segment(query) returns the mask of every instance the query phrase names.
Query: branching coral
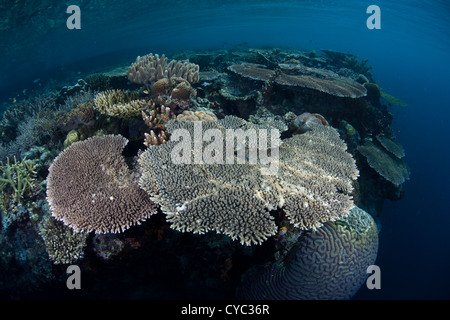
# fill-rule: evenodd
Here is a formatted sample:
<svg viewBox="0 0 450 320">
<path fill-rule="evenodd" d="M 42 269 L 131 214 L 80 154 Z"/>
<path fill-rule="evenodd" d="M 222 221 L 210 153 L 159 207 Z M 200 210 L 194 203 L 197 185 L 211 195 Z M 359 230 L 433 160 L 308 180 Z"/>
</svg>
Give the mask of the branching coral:
<svg viewBox="0 0 450 320">
<path fill-rule="evenodd" d="M 156 107 L 153 103 L 153 110 L 148 115 L 142 110 L 142 117 L 145 123 L 151 131 L 149 133 L 145 133 L 144 143 L 147 147 L 151 145 L 158 145 L 166 143 L 170 135 L 165 131 L 164 125 L 171 119 L 176 117 L 171 113 L 171 109 L 164 106 Z"/>
<path fill-rule="evenodd" d="M 0 178 L 0 188 L 2 190 L 8 186 L 12 187 L 15 197 L 16 201 L 20 204 L 25 193 L 33 188 L 35 183 L 36 175 L 36 161 L 32 160 L 24 159 L 21 161 L 17 161 L 15 156 L 14 159 L 14 163 L 11 164 L 8 157 L 6 165 L 0 165 L 0 171 L 2 175 Z"/>
<path fill-rule="evenodd" d="M 74 143 L 57 156 L 50 167 L 47 179 L 47 198 L 53 216 L 76 231 L 81 231 L 101 233 L 112 233 L 121 232 L 146 219 L 156 212 L 156 206 L 135 182 L 135 177 L 128 167 L 121 153 L 128 140 L 121 136 L 106 135 L 101 137 L 91 137 L 86 140 Z"/>
<path fill-rule="evenodd" d="M 129 68 L 127 74 L 130 81 L 140 84 L 148 85 L 152 85 L 157 81 L 164 78 L 171 79 L 169 78 L 176 77 L 186 79 L 189 83 L 196 83 L 199 79 L 199 66 L 195 64 L 191 63 L 187 60 L 177 61 L 178 60 L 173 60 L 167 63 L 167 57 L 163 54 L 160 58 L 158 54 L 154 55 L 151 53 L 142 57 L 138 56 L 136 60 Z"/>
<path fill-rule="evenodd" d="M 95 109 L 105 115 L 123 118 L 136 117 L 140 115 L 142 111 L 148 109 L 151 102 L 149 102 L 144 99 L 140 99 L 134 94 L 129 94 L 121 90 L 108 90 L 97 94 L 94 99 Z"/>
</svg>

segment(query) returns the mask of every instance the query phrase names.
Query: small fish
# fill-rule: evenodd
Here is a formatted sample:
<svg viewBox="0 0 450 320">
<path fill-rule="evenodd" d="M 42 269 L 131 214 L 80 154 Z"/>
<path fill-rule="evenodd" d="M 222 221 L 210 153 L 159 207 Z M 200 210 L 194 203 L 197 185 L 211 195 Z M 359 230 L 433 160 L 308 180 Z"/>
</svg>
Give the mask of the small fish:
<svg viewBox="0 0 450 320">
<path fill-rule="evenodd" d="M 210 85 L 211 85 L 211 83 L 205 82 L 204 81 L 201 85 L 206 87 Z"/>
<path fill-rule="evenodd" d="M 33 83 L 38 83 L 40 80 L 40 78 L 38 78 L 34 80 Z"/>
</svg>

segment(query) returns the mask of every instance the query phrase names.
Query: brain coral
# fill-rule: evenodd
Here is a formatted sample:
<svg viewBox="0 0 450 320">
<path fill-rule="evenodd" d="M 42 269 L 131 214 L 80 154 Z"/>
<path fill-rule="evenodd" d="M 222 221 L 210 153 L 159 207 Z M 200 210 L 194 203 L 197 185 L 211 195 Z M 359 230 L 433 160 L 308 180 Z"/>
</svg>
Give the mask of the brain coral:
<svg viewBox="0 0 450 320">
<path fill-rule="evenodd" d="M 57 156 L 50 167 L 47 179 L 47 199 L 53 216 L 76 231 L 103 233 L 112 233 L 121 232 L 134 225 L 138 224 L 156 212 L 155 204 L 151 201 L 146 193 L 134 182 L 135 176 L 128 167 L 121 152 L 129 140 L 119 135 L 108 135 L 99 137 L 93 137 L 73 144 Z"/>
<path fill-rule="evenodd" d="M 323 223 L 346 215 L 353 206 L 352 198 L 347 193 L 352 191 L 352 181 L 359 175 L 354 160 L 346 151 L 346 146 L 335 129 L 321 125 L 312 126 L 312 131 L 284 140 L 279 150 L 278 171 L 274 174 L 263 174 L 261 163 L 239 163 L 234 159 L 232 164 L 219 161 L 226 158 L 226 147 L 214 155 L 220 160 L 212 163 L 199 162 L 195 163 L 175 163 L 171 156 L 176 154 L 180 143 L 171 139 L 166 144 L 158 146 L 150 146 L 139 158 L 141 176 L 139 185 L 152 196 L 152 200 L 159 204 L 174 229 L 184 232 L 204 233 L 210 231 L 224 233 L 246 245 L 259 244 L 276 233 L 277 228 L 270 211 L 281 207 L 292 224 L 301 229 L 319 228 Z M 245 139 L 245 133 L 250 129 L 268 129 L 260 125 L 251 123 L 236 117 L 228 116 L 221 120 L 201 122 L 200 133 L 201 140 L 196 139 L 196 124 L 201 121 L 170 121 L 165 127 L 171 135 L 178 129 L 183 130 L 183 136 L 194 137 L 188 144 L 188 156 L 203 156 L 197 152 L 195 145 L 202 144 L 202 152 L 210 147 L 209 142 L 202 138 L 211 129 L 217 129 L 222 133 L 216 142 L 225 138 L 229 130 L 243 130 L 237 139 Z M 260 141 L 255 140 L 248 144 L 248 151 L 254 151 L 261 148 Z M 279 137 L 279 131 L 275 130 L 272 134 L 275 142 Z M 234 151 L 237 153 L 243 149 L 236 144 Z M 272 136 L 266 140 L 272 141 Z M 227 141 L 222 140 L 224 146 Z"/>
<path fill-rule="evenodd" d="M 237 292 L 238 298 L 242 299 L 263 300 L 261 299 L 275 300 L 279 299 L 294 300 L 329 299 L 350 299 L 364 283 L 367 277 L 367 267 L 375 263 L 378 249 L 378 231 L 375 223 L 370 215 L 358 207 L 354 207 L 348 217 L 332 222 L 328 222 L 316 231 L 307 231 L 302 233 L 294 246 L 288 254 L 289 258 L 282 263 L 272 263 L 271 265 L 254 267 L 245 274 L 242 283 Z"/>
</svg>

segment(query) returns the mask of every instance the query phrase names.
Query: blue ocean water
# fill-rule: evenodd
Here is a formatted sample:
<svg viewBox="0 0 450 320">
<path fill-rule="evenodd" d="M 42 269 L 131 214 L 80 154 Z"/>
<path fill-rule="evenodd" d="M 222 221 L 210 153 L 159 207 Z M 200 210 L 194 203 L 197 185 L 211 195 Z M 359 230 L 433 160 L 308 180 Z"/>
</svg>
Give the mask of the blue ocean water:
<svg viewBox="0 0 450 320">
<path fill-rule="evenodd" d="M 394 115 L 393 126 L 396 136 L 406 150 L 406 159 L 411 171 L 411 179 L 404 184 L 404 197 L 399 202 L 385 201 L 381 217 L 380 246 L 376 263 L 382 271 L 380 290 L 361 289 L 354 299 L 450 299 L 450 234 L 449 230 L 450 220 L 448 204 L 450 174 L 449 85 L 450 63 L 450 4 L 446 1 L 302 1 L 137 1 L 125 2 L 73 1 L 69 4 L 81 5 L 81 30 L 68 30 L 65 24 L 68 13 L 52 11 L 51 5 L 36 11 L 35 15 L 47 15 L 51 30 L 42 34 L 24 21 L 11 36 L 21 45 L 8 51 L 15 54 L 6 56 L 0 52 L 0 95 L 4 101 L 26 88 L 31 90 L 50 81 L 76 79 L 91 71 L 108 65 L 132 60 L 137 56 L 153 52 L 170 53 L 187 50 L 226 48 L 244 43 L 249 47 L 267 46 L 306 49 L 330 49 L 355 54 L 362 59 L 369 59 L 374 78 L 383 89 L 409 103 L 406 107 L 390 106 L 389 111 Z M 369 30 L 365 24 L 369 16 L 365 11 L 369 5 L 378 5 L 381 11 L 381 29 Z M 13 43 L 6 39 L 0 39 L 0 43 Z"/>
</svg>

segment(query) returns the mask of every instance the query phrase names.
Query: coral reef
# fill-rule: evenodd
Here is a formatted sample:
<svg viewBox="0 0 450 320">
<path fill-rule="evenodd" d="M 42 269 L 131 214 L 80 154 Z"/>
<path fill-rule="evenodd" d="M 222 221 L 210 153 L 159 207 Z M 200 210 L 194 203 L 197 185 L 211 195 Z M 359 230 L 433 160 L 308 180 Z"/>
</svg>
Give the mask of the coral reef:
<svg viewBox="0 0 450 320">
<path fill-rule="evenodd" d="M 280 168 L 276 174 L 263 174 L 264 164 L 248 163 L 241 164 L 234 158 L 232 166 L 222 160 L 226 157 L 225 147 L 215 154 L 214 163 L 182 163 L 176 163 L 171 156 L 179 147 L 176 141 L 171 140 L 162 145 L 150 147 L 139 156 L 141 177 L 139 184 L 161 208 L 171 223 L 171 228 L 184 232 L 204 233 L 213 230 L 219 233 L 224 233 L 246 245 L 259 244 L 276 233 L 277 228 L 269 211 L 281 207 L 291 223 L 302 230 L 320 227 L 323 222 L 347 215 L 353 204 L 350 196 L 346 195 L 353 190 L 351 182 L 359 175 L 354 160 L 346 151 L 346 146 L 335 129 L 319 124 L 307 133 L 284 140 L 279 152 Z M 202 156 L 194 146 L 200 144 L 204 149 L 209 147 L 204 140 L 196 142 L 195 137 L 201 136 L 210 129 L 216 129 L 222 133 L 217 142 L 224 138 L 226 132 L 239 129 L 245 133 L 249 129 L 271 129 L 260 125 L 250 123 L 237 117 L 228 116 L 216 122 L 204 121 L 197 125 L 193 122 L 170 121 L 166 126 L 169 134 L 181 129 L 183 136 L 194 137 L 194 141 L 190 141 L 185 145 L 188 149 L 188 157 L 193 152 L 195 157 Z M 245 134 L 240 133 L 236 152 L 245 151 Z M 249 151 L 269 147 L 259 145 L 256 141 L 249 141 Z M 271 133 L 274 139 L 278 139 L 279 131 L 275 129 Z M 277 143 L 269 148 L 277 148 Z M 203 130 L 199 133 L 193 130 Z"/>
<path fill-rule="evenodd" d="M 290 251 L 285 261 L 272 263 L 266 266 L 253 267 L 243 276 L 243 282 L 238 289 L 237 298 L 251 300 L 273 300 L 284 299 L 288 300 L 337 299 L 350 299 L 364 283 L 367 277 L 366 268 L 375 263 L 378 250 L 378 232 L 377 227 L 372 217 L 360 208 L 354 207 L 348 217 L 332 222 L 328 222 L 316 231 L 308 231 L 301 233 Z"/>
<path fill-rule="evenodd" d="M 42 87 L 44 94 L 24 90 L 2 106 L 5 110 L 0 121 L 0 225 L 0 269 L 9 271 L 0 274 L 0 296 L 19 297 L 24 294 L 53 296 L 60 294 L 46 288 L 63 287 L 67 279 L 63 264 L 77 263 L 83 266 L 83 276 L 102 285 L 77 293 L 86 297 L 129 297 L 182 298 L 203 297 L 235 298 L 236 288 L 244 271 L 249 270 L 239 291 L 239 299 L 331 299 L 350 298 L 363 280 L 362 263 L 370 264 L 376 255 L 376 231 L 371 220 L 355 204 L 375 217 L 381 215 L 384 199 L 399 200 L 404 192 L 403 183 L 409 176 L 404 149 L 395 138 L 391 128 L 393 116 L 387 106 L 396 101 L 376 85 L 366 61 L 347 53 L 281 48 L 248 49 L 245 43 L 233 48 L 175 53 L 171 62 L 164 56 L 152 55 L 138 58 L 134 64 L 116 65 L 104 70 L 100 66 L 73 85 L 79 75 L 71 74 L 70 80 L 51 89 Z M 226 149 L 227 131 L 235 133 L 232 148 Z M 261 136 L 252 137 L 251 132 L 267 132 L 268 147 Z M 177 159 L 189 159 L 195 163 L 173 163 Z M 117 285 L 117 281 L 126 281 L 128 289 Z M 227 150 L 233 163 L 226 162 Z M 199 141 L 196 132 L 204 139 Z"/>
<path fill-rule="evenodd" d="M 53 216 L 76 231 L 103 233 L 112 233 L 121 232 L 146 219 L 156 212 L 156 207 L 134 181 L 134 176 L 128 167 L 121 153 L 128 140 L 121 136 L 106 135 L 101 137 L 91 137 L 86 140 L 74 143 L 57 156 L 50 167 L 47 179 L 47 197 Z"/>
</svg>

